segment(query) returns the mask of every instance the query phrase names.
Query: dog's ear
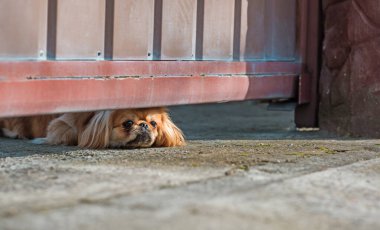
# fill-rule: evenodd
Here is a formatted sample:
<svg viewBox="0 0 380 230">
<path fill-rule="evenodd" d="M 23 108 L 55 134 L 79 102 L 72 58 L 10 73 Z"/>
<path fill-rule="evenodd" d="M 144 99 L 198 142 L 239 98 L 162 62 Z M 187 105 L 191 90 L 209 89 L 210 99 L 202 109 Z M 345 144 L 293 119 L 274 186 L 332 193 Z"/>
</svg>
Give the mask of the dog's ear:
<svg viewBox="0 0 380 230">
<path fill-rule="evenodd" d="M 92 148 L 96 148 L 94 149 L 104 148 L 108 147 L 109 143 L 109 139 L 111 134 L 112 128 L 112 122 L 111 117 L 112 111 L 100 111 L 95 113 L 95 114 L 90 120 L 84 129 L 83 133 L 79 133 L 78 142 L 79 147 Z"/>
<path fill-rule="evenodd" d="M 157 126 L 158 135 L 154 144 L 154 146 L 161 147 L 166 147 L 181 146 L 185 145 L 185 141 L 184 136 L 182 132 L 171 120 L 169 116 L 166 112 L 163 112 L 162 117 L 161 125 Z"/>
</svg>

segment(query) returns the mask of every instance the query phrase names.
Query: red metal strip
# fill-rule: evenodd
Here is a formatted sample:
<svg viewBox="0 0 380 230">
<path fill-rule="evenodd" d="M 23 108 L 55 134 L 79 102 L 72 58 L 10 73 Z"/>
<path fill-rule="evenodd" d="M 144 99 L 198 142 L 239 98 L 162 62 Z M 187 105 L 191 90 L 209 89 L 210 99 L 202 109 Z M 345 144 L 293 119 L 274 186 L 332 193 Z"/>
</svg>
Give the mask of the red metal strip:
<svg viewBox="0 0 380 230">
<path fill-rule="evenodd" d="M 57 78 L 62 77 L 81 76 L 153 76 L 183 76 L 211 75 L 238 74 L 288 74 L 299 75 L 301 72 L 301 64 L 293 62 L 234 62 L 212 61 L 40 61 L 24 61 L 22 62 L 0 62 L 0 81 L 17 81 L 35 77 L 53 77 Z"/>
<path fill-rule="evenodd" d="M 300 74 L 298 105 L 295 112 L 295 121 L 297 127 L 318 127 L 318 89 L 320 70 L 319 66 L 320 58 L 319 54 L 321 49 L 320 34 L 321 34 L 320 23 L 320 1 L 316 0 L 301 0 L 301 9 L 302 13 L 301 24 L 301 40 L 300 49 L 303 67 L 301 76 Z"/>
<path fill-rule="evenodd" d="M 5 117 L 29 115 L 67 112 L 139 107 L 166 106 L 171 105 L 231 101 L 251 99 L 262 99 L 295 98 L 297 87 L 297 76 L 287 75 L 283 76 L 232 76 L 228 77 L 212 76 L 147 77 L 141 78 L 125 78 L 71 79 L 49 80 L 1 81 L 0 82 L 0 117 Z M 67 69 L 63 69 L 63 73 L 71 75 Z"/>
<path fill-rule="evenodd" d="M 299 76 L 299 81 L 298 100 L 298 105 L 303 105 L 308 104 L 314 100 L 315 100 L 315 96 L 312 96 L 312 77 L 309 73 L 305 72 Z"/>
</svg>

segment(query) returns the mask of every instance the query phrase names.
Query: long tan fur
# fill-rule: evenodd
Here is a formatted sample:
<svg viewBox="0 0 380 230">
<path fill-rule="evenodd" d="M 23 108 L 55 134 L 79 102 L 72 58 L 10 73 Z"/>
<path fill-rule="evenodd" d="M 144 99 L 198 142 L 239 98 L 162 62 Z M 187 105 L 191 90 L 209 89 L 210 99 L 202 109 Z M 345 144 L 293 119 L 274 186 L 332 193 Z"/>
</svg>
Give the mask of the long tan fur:
<svg viewBox="0 0 380 230">
<path fill-rule="evenodd" d="M 84 148 L 91 148 L 128 147 L 128 141 L 133 142 L 133 137 L 137 140 L 136 135 L 141 132 L 141 124 L 145 123 L 149 131 L 143 138 L 149 138 L 143 143 L 137 142 L 129 146 L 135 147 L 148 147 L 152 146 L 159 147 L 169 147 L 186 145 L 183 133 L 171 120 L 165 108 L 153 108 L 151 109 L 119 110 L 112 110 L 93 112 L 73 113 L 69 113 L 61 115 L 53 115 L 30 117 L 3 119 L 0 120 L 0 129 L 4 136 L 15 138 L 35 138 L 46 137 L 46 143 L 54 145 L 77 145 Z M 122 122 L 132 118 L 136 120 L 132 130 L 125 130 Z M 156 126 L 151 125 L 152 120 L 155 120 Z"/>
<path fill-rule="evenodd" d="M 162 126 L 160 126 L 158 130 L 159 134 L 154 145 L 154 146 L 161 147 L 166 147 L 181 146 L 185 145 L 185 141 L 184 136 L 182 132 L 172 121 L 167 113 L 165 113 L 162 117 Z"/>
</svg>

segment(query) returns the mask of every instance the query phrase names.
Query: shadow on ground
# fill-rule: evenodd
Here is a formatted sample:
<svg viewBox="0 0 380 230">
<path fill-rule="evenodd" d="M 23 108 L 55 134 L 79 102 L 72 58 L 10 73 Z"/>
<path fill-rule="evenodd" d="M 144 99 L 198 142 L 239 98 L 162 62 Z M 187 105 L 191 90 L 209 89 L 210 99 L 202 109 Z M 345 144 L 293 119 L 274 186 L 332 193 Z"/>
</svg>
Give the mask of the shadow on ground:
<svg viewBox="0 0 380 230">
<path fill-rule="evenodd" d="M 334 138 L 335 136 L 320 132 L 297 132 L 294 121 L 294 111 L 267 111 L 268 104 L 250 101 L 238 102 L 215 104 L 210 104 L 186 106 L 177 106 L 170 109 L 172 117 L 176 124 L 182 129 L 189 140 L 269 140 L 292 139 L 327 139 Z"/>
</svg>

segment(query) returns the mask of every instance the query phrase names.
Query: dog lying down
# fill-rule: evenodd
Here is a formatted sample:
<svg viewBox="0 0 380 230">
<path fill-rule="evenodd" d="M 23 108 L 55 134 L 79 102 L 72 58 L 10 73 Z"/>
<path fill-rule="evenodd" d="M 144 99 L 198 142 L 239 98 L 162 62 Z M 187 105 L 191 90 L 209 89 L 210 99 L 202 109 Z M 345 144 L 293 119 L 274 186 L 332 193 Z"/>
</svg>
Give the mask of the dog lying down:
<svg viewBox="0 0 380 230">
<path fill-rule="evenodd" d="M 53 145 L 76 145 L 80 147 L 97 149 L 106 148 L 132 148 L 155 147 L 164 147 L 181 146 L 185 144 L 183 133 L 171 120 L 167 111 L 165 108 L 152 108 L 148 109 L 136 109 L 110 110 L 93 112 L 67 113 L 59 115 L 48 115 L 14 118 L 0 119 L 0 129 L 3 135 L 10 138 L 33 139 L 33 143 L 40 144 L 45 143 Z"/>
</svg>

